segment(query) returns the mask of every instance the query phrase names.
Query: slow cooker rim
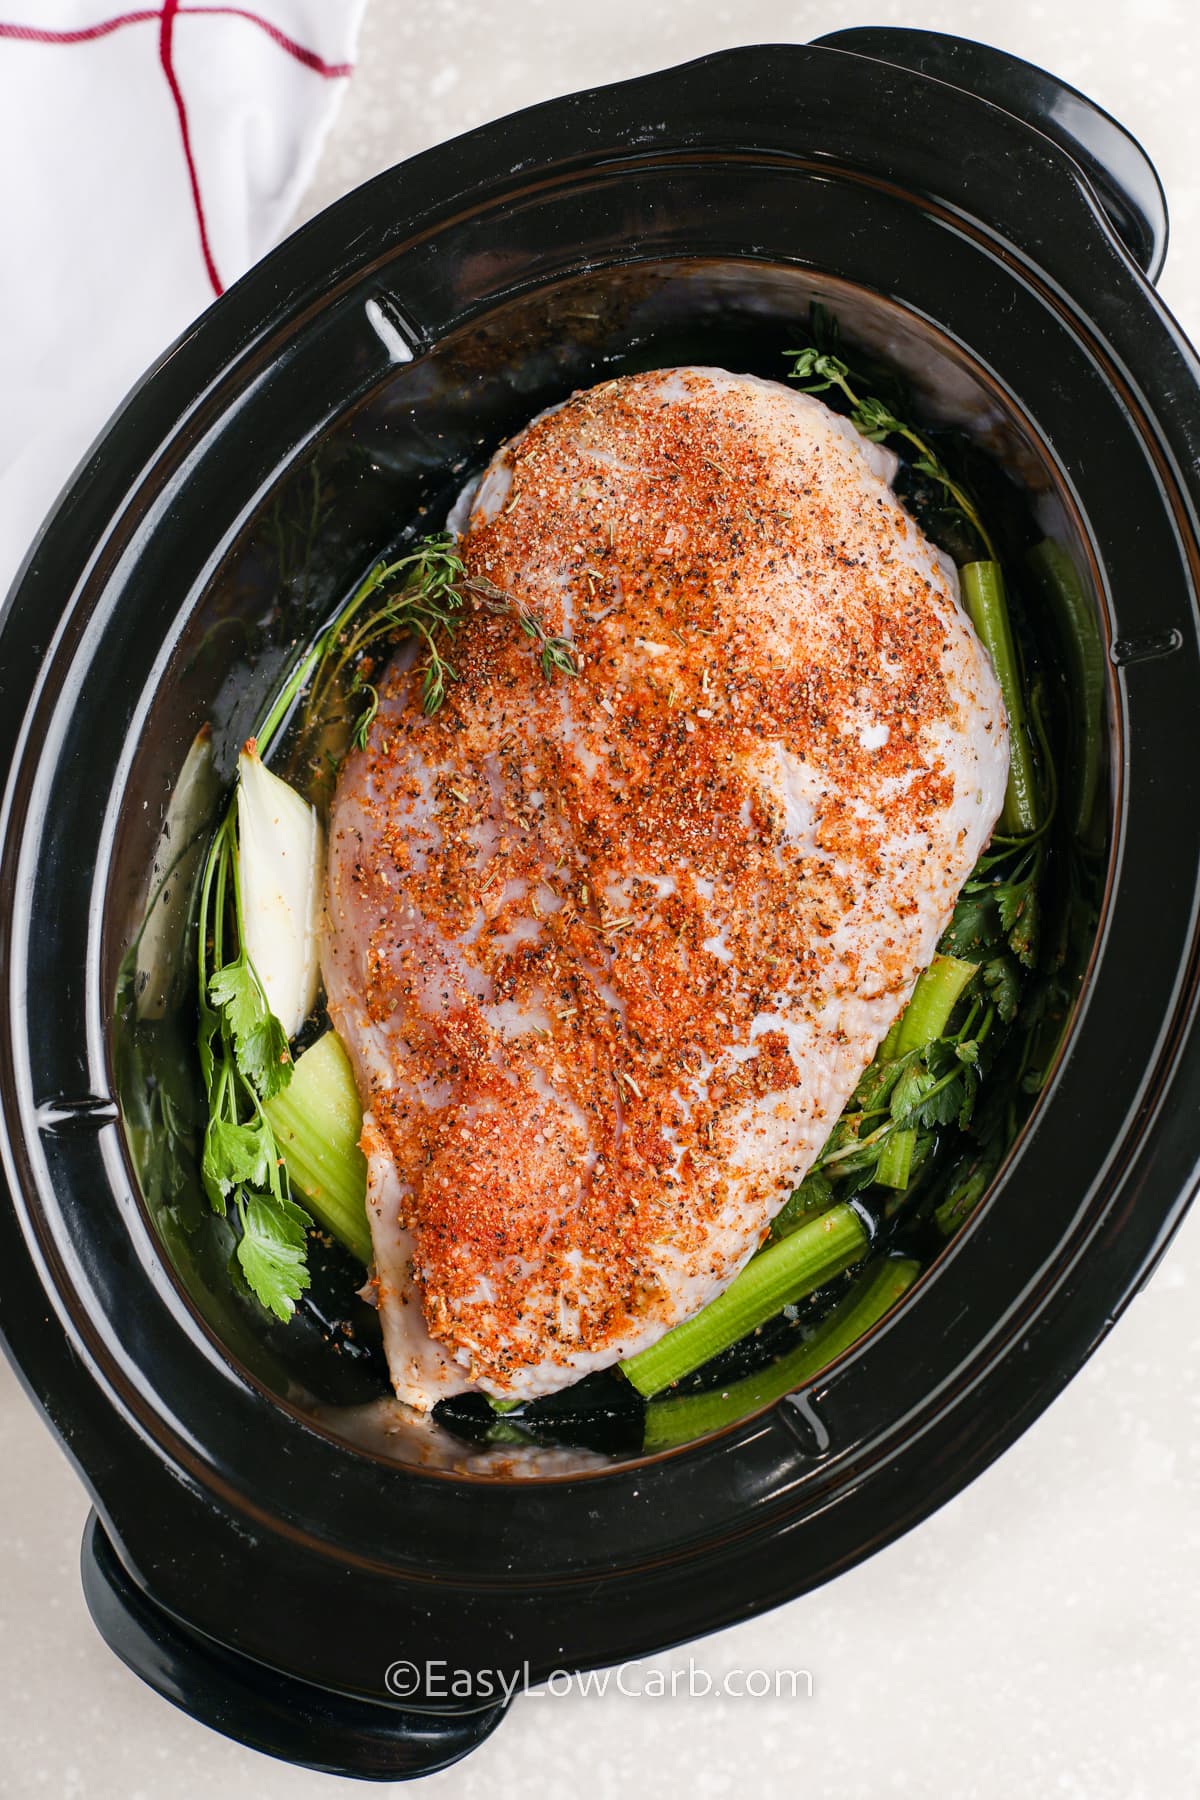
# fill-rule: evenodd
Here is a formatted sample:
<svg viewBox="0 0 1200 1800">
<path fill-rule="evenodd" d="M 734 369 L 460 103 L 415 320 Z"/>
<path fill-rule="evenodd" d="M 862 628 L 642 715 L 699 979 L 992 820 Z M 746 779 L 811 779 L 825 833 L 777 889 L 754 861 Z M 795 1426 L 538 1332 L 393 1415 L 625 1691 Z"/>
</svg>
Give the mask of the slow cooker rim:
<svg viewBox="0 0 1200 1800">
<path fill-rule="evenodd" d="M 189 1315 L 193 1326 L 206 1337 L 210 1345 L 223 1359 L 236 1378 L 273 1406 L 284 1412 L 302 1427 L 343 1448 L 349 1447 L 336 1433 L 323 1431 L 300 1409 L 273 1393 L 229 1351 L 186 1293 L 178 1279 L 172 1275 L 170 1279 L 175 1298 Z M 1006 1172 L 1020 1152 L 1028 1131 L 1035 1128 L 1042 1108 L 1050 1098 L 1049 1090 L 1006 1155 L 1004 1165 L 993 1183 L 993 1194 L 1003 1188 Z M 620 1458 L 620 1468 L 631 1470 L 656 1464 L 669 1457 L 675 1458 L 688 1454 L 695 1445 L 636 1457 Z M 550 1476 L 541 1478 L 556 1485 L 562 1480 L 585 1481 L 606 1478 L 612 1472 L 608 1468 L 577 1472 L 566 1478 Z M 1016 398 L 1007 396 L 1009 408 L 1017 413 L 1026 432 L 1035 439 L 1039 434 L 1034 421 Z M 937 1272 L 947 1260 L 955 1245 L 949 1245 L 924 1274 L 920 1284 L 922 1288 L 937 1278 Z M 749 1415 L 715 1435 L 723 1439 L 754 1423 L 769 1407 Z M 114 1091 L 110 1035 L 103 1033 L 103 1050 L 107 1064 L 107 1091 Z M 462 1476 L 453 1471 L 430 1469 L 420 1471 L 421 1475 L 431 1480 L 461 1481 Z M 1068 474 L 1058 462 L 1051 447 L 1047 445 L 1044 452 L 1058 467 L 1060 480 L 1065 490 L 1070 486 Z M 126 1171 L 133 1191 L 137 1193 L 136 1177 L 129 1161 L 127 1145 L 122 1143 Z M 151 1238 L 155 1235 L 153 1223 L 139 1195 L 139 1202 L 146 1231 Z M 983 1222 L 988 1208 L 984 1205 L 966 1228 L 973 1233 Z M 1080 1012 L 1059 1055 L 1059 1062 L 1079 1028 L 1082 1016 Z M 863 1343 L 862 1349 L 887 1327 L 885 1319 Z M 839 1359 L 822 1377 L 832 1373 L 846 1359 Z M 1100 940 L 1098 935 L 1092 958 L 1093 964 L 1099 953 Z M 1092 559 L 1096 563 L 1095 545 L 1090 544 Z M 1086 522 L 1081 515 L 1080 524 L 1086 533 Z M 386 1466 L 391 1466 L 387 1459 L 378 1458 Z M 1114 806 L 1119 808 L 1119 801 L 1114 795 Z M 70 1286 L 60 1281 L 56 1286 Z M 1119 768 L 1115 773 L 1119 782 Z M 370 1455 L 370 1451 L 356 1453 Z M 847 1352 L 847 1357 L 858 1352 Z"/>
<path fill-rule="evenodd" d="M 981 1228 L 989 1208 L 1001 1197 L 1011 1168 L 1019 1158 L 1025 1139 L 1053 1098 L 1058 1069 L 1069 1054 L 1085 1020 L 1091 974 L 1102 953 L 1109 902 L 1116 879 L 1116 839 L 1123 802 L 1123 766 L 1118 753 L 1110 771 L 1111 853 L 1091 951 L 1070 1020 L 1033 1109 L 1008 1147 L 982 1201 L 963 1226 L 922 1271 L 918 1289 L 937 1280 L 960 1238 Z M 336 1426 L 314 1420 L 307 1404 L 276 1393 L 232 1353 L 187 1291 L 177 1272 L 167 1269 L 178 1302 L 217 1353 L 228 1363 L 236 1378 L 304 1428 L 340 1448 L 394 1469 L 397 1459 L 341 1436 Z M 1097 595 L 1108 596 L 1105 571 L 1088 521 L 1079 505 L 1069 473 L 1021 401 L 973 357 L 969 347 L 954 338 L 954 347 L 971 365 L 974 375 L 1054 469 L 1061 492 L 1074 511 L 1074 523 L 1088 559 Z M 783 1402 L 776 1398 L 688 1444 L 616 1457 L 603 1466 L 521 1477 L 530 1487 L 607 1479 L 616 1467 L 632 1472 L 649 1469 L 669 1458 L 681 1457 L 707 1443 L 729 1439 L 778 1409 Z M 886 1333 L 895 1312 L 915 1298 L 911 1293 L 819 1374 L 820 1383 L 833 1378 L 846 1361 L 863 1353 Z M 140 1188 L 127 1138 L 121 1140 L 129 1186 L 140 1205 L 147 1234 L 154 1237 L 156 1228 Z M 408 1467 L 428 1480 L 458 1482 L 472 1479 L 461 1468 Z M 888 306 L 943 338 L 945 330 L 893 297 Z M 1106 654 L 1108 702 L 1116 718 L 1121 712 L 1115 672 Z M 107 1046 L 109 1091 L 117 1091 L 110 1030 Z M 1102 617 L 1106 653 L 1112 651 L 1111 606 Z M 886 1435 L 876 1445 L 876 1456 L 886 1456 Z M 731 258 L 722 267 L 758 260 Z M 620 268 L 638 267 L 634 258 Z M 495 1479 L 485 1471 L 480 1481 Z"/>
<path fill-rule="evenodd" d="M 5 803 L 5 806 L 7 806 L 7 803 Z M 31 563 L 31 568 L 32 566 L 32 561 Z M 648 78 L 649 80 L 649 77 Z"/>
<path fill-rule="evenodd" d="M 838 52 L 838 54 L 844 54 L 844 52 Z"/>
</svg>

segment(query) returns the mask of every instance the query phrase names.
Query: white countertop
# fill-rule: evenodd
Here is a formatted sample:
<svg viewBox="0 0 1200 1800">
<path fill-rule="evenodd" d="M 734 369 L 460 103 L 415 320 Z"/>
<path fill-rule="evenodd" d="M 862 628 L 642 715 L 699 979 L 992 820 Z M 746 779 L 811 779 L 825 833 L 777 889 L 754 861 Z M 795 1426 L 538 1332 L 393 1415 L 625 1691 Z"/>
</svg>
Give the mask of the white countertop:
<svg viewBox="0 0 1200 1800">
<path fill-rule="evenodd" d="M 1158 1275 L 1067 1392 L 996 1466 L 916 1532 L 822 1591 L 665 1659 L 657 1667 L 686 1667 L 689 1654 L 715 1677 L 735 1667 L 810 1671 L 812 1699 L 531 1697 L 520 1700 L 489 1744 L 421 1791 L 470 1799 L 487 1794 L 787 1794 L 803 1800 L 849 1800 L 893 1794 L 932 1800 L 1194 1800 L 1200 1788 L 1200 1216 L 1199 1209 L 1179 1235 Z M 1190 0 L 1071 0 L 1016 6 L 1005 0 L 916 7 L 762 0 L 665 6 L 654 0 L 525 0 L 519 7 L 468 0 L 371 0 L 357 73 L 310 192 L 309 212 L 388 164 L 462 129 L 554 94 L 668 65 L 732 43 L 806 39 L 854 23 L 920 24 L 990 41 L 1049 67 L 1108 107 L 1141 138 L 1161 172 L 1172 211 L 1172 245 L 1161 291 L 1194 337 L 1200 337 L 1200 28 Z M 112 1658 L 90 1625 L 76 1566 L 87 1504 L 81 1487 L 6 1368 L 0 1370 L 0 1796 L 95 1800 L 326 1800 L 367 1790 L 274 1763 L 212 1734 L 159 1700 Z"/>
</svg>

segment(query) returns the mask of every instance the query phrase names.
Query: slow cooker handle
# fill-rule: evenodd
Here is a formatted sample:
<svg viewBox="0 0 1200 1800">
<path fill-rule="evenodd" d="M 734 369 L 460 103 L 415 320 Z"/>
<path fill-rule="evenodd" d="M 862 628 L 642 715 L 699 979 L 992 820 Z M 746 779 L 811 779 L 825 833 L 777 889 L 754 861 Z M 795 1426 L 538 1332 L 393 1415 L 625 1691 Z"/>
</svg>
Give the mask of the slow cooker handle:
<svg viewBox="0 0 1200 1800">
<path fill-rule="evenodd" d="M 109 1647 L 151 1688 L 208 1727 L 277 1759 L 342 1777 L 391 1782 L 431 1774 L 458 1761 L 486 1739 L 509 1709 L 507 1700 L 469 1713 L 433 1713 L 351 1698 L 288 1676 L 188 1628 L 147 1597 L 124 1570 L 96 1513 L 89 1514 L 80 1551 L 83 1591 L 91 1617 Z"/>
<path fill-rule="evenodd" d="M 1153 164 L 1137 140 L 1110 115 L 1083 94 L 1037 66 L 988 45 L 932 31 L 884 26 L 843 29 L 814 40 L 815 46 L 838 49 L 929 75 L 996 105 L 1038 130 L 1067 152 L 1085 174 L 1111 226 L 1149 280 L 1156 281 L 1165 260 L 1168 236 L 1168 216 L 1163 188 Z"/>
</svg>

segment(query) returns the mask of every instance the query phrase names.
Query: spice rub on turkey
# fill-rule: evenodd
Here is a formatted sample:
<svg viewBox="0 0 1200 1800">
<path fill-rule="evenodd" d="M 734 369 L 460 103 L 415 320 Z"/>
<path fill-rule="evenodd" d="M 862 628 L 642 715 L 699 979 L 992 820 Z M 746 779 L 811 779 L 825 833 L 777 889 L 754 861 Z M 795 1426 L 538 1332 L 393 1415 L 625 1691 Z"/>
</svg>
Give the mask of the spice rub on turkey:
<svg viewBox="0 0 1200 1800">
<path fill-rule="evenodd" d="M 353 1057 L 364 1107 L 377 1297 L 396 1395 L 418 1408 L 471 1386 L 505 1398 L 544 1395 L 644 1347 L 713 1298 L 740 1270 L 820 1148 L 933 949 L 1000 810 L 1008 766 L 1007 726 L 994 674 L 958 602 L 955 574 L 891 494 L 892 459 L 817 400 L 764 380 L 692 366 L 613 379 L 537 419 L 497 453 L 474 497 L 461 548 L 468 567 L 571 642 L 580 672 L 547 676 L 513 616 L 469 609 L 450 656 L 458 675 L 440 712 L 425 718 L 411 649 L 390 667 L 366 748 L 347 759 L 334 801 L 324 962 L 331 1014 Z"/>
</svg>

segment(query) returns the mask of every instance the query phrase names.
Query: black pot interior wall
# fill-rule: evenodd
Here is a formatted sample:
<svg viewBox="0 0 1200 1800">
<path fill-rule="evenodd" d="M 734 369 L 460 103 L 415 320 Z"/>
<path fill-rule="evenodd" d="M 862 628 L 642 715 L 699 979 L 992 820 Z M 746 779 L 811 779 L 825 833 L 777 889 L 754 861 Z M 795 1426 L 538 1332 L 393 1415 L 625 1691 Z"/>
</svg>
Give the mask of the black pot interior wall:
<svg viewBox="0 0 1200 1800">
<path fill-rule="evenodd" d="M 246 504 L 237 533 L 189 549 L 209 567 L 145 718 L 129 775 L 109 889 L 110 947 L 114 1068 L 130 1159 L 177 1281 L 204 1325 L 253 1380 L 321 1430 L 391 1458 L 498 1476 L 576 1469 L 643 1451 L 642 1407 L 605 1377 L 541 1431 L 542 1445 L 466 1417 L 454 1428 L 418 1423 L 386 1399 L 386 1374 L 371 1310 L 355 1295 L 364 1275 L 338 1247 L 314 1247 L 314 1287 L 289 1326 L 277 1325 L 230 1279 L 231 1227 L 208 1210 L 198 1179 L 199 1088 L 195 1054 L 194 937 L 187 924 L 204 842 L 244 741 L 295 653 L 382 553 L 442 524 L 453 497 L 505 436 L 573 390 L 624 372 L 685 362 L 714 364 L 778 378 L 814 301 L 837 319 L 850 354 L 876 359 L 905 378 L 919 420 L 952 432 L 1003 546 L 1027 660 L 1042 682 L 1045 716 L 1065 785 L 1056 817 L 1051 912 L 1043 928 L 1062 956 L 1056 979 L 1068 1013 L 1091 956 L 1109 857 L 1110 771 L 1114 764 L 1104 618 L 1084 529 L 1051 453 L 1034 425 L 966 351 L 916 315 L 869 291 L 779 263 L 700 260 L 638 263 L 538 285 L 408 357 L 404 319 L 368 308 L 364 324 L 391 344 L 398 361 L 364 396 L 351 345 L 327 376 L 356 398 L 316 440 L 294 431 L 284 408 L 268 428 L 277 435 L 275 475 Z M 1026 551 L 1050 537 L 1077 572 L 1085 604 L 1060 607 L 1024 573 Z M 1011 1144 L 1035 1102 L 1014 1069 L 1001 1133 Z M 838 1295 L 832 1289 L 788 1331 L 803 1331 Z M 767 1365 L 781 1345 L 768 1335 L 748 1356 Z"/>
</svg>

